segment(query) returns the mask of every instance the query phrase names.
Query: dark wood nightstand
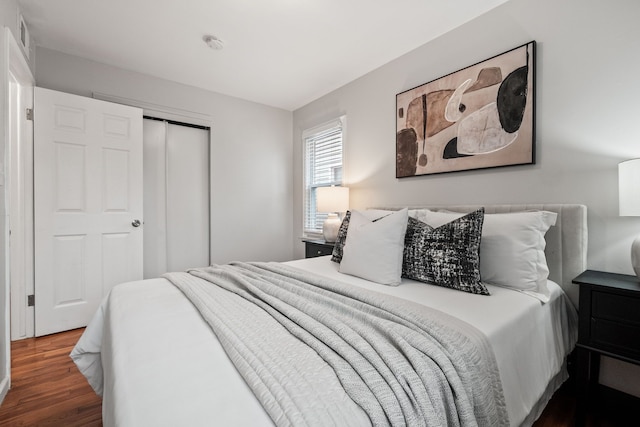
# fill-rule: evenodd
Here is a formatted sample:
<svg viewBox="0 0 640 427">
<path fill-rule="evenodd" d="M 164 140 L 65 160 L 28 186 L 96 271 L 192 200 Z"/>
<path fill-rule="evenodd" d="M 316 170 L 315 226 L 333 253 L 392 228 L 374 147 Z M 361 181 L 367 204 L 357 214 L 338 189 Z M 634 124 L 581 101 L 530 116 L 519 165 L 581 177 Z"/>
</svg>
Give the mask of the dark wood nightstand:
<svg viewBox="0 0 640 427">
<path fill-rule="evenodd" d="M 584 425 L 589 397 L 589 389 L 598 383 L 600 362 L 600 356 L 604 355 L 632 363 L 640 365 L 640 281 L 636 276 L 588 270 L 574 279 L 573 283 L 580 285 L 579 310 L 579 334 L 577 346 L 577 374 L 578 400 L 576 418 L 576 425 Z"/>
<path fill-rule="evenodd" d="M 328 243 L 323 240 L 319 240 L 303 239 L 305 243 L 305 258 L 309 258 L 323 256 L 332 254 L 335 243 Z"/>
</svg>

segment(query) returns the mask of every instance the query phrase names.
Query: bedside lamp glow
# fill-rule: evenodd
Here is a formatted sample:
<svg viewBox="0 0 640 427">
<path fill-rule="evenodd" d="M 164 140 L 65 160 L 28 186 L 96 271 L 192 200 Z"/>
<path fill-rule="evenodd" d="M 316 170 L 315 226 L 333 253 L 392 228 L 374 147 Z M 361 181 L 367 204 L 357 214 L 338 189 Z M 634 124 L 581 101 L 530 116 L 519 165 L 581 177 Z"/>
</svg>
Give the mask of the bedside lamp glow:
<svg viewBox="0 0 640 427">
<path fill-rule="evenodd" d="M 618 165 L 619 189 L 619 216 L 640 216 L 640 159 L 634 159 L 623 162 Z M 631 263 L 636 274 L 640 279 L 640 235 L 635 238 L 631 248 Z"/>
<path fill-rule="evenodd" d="M 325 212 L 329 214 L 323 225 L 323 234 L 326 242 L 335 242 L 341 222 L 338 213 L 346 212 L 349 204 L 349 189 L 346 187 L 339 187 L 334 186 L 330 187 L 319 187 L 316 191 L 316 200 L 317 206 L 316 210 L 319 212 Z"/>
</svg>

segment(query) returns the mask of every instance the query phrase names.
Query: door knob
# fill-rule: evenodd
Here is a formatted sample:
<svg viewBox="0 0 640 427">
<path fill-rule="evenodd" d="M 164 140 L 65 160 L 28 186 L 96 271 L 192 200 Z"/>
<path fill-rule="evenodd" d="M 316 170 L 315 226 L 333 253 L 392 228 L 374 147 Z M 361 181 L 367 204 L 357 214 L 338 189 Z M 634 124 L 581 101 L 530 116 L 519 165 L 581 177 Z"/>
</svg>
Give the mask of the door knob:
<svg viewBox="0 0 640 427">
<path fill-rule="evenodd" d="M 140 220 L 136 219 L 132 222 L 132 226 L 135 227 L 139 227 L 141 224 Z"/>
</svg>

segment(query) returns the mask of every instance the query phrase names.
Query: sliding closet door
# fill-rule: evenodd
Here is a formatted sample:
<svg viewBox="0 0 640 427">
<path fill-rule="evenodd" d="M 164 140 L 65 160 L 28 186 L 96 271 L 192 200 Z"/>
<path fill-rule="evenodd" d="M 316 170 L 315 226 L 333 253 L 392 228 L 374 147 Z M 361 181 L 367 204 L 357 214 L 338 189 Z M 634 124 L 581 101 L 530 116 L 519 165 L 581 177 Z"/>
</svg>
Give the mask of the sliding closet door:
<svg viewBox="0 0 640 427">
<path fill-rule="evenodd" d="M 194 128 L 156 120 L 144 119 L 144 205 L 145 213 L 144 268 L 144 278 L 157 277 L 168 271 L 182 271 L 191 267 L 201 267 L 209 265 L 209 133 L 208 129 Z"/>
<path fill-rule="evenodd" d="M 209 140 L 208 131 L 197 128 L 168 124 L 167 129 L 167 256 L 167 271 L 181 271 L 191 267 L 203 267 L 209 265 Z"/>
<path fill-rule="evenodd" d="M 144 189 L 143 206 L 145 214 L 144 252 L 144 279 L 158 277 L 168 271 L 167 266 L 166 213 L 166 123 L 162 121 L 143 119 L 143 182 Z"/>
</svg>

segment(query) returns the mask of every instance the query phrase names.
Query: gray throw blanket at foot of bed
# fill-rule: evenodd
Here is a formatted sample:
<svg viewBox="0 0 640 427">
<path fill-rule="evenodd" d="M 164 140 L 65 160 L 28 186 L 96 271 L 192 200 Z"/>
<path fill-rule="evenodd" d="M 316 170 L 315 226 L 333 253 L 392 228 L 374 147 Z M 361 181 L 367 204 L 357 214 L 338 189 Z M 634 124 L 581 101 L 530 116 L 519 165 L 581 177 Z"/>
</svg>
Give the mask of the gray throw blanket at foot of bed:
<svg viewBox="0 0 640 427">
<path fill-rule="evenodd" d="M 350 426 L 363 425 L 386 426 L 501 426 L 509 424 L 495 358 L 486 338 L 474 327 L 441 312 L 418 304 L 351 286 L 278 263 L 235 263 L 164 275 L 188 297 L 211 327 L 236 367 L 277 426 Z"/>
</svg>

